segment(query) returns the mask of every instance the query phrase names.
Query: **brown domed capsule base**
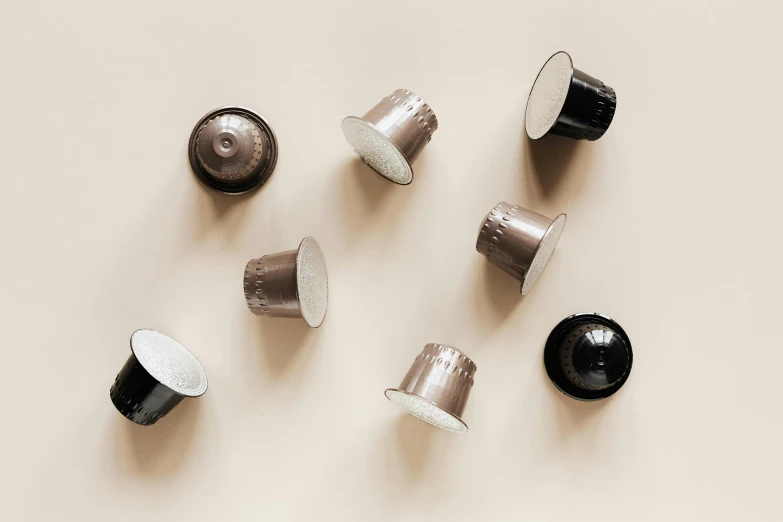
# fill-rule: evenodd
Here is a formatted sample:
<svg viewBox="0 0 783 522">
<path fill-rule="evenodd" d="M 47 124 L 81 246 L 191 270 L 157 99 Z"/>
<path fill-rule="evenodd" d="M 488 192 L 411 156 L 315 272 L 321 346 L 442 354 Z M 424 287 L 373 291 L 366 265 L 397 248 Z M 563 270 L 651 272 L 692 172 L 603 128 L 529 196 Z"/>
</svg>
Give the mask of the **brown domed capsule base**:
<svg viewBox="0 0 783 522">
<path fill-rule="evenodd" d="M 211 189 L 227 194 L 237 195 L 249 192 L 258 188 L 266 182 L 274 170 L 278 155 L 278 147 L 275 135 L 271 127 L 263 117 L 246 108 L 228 106 L 211 111 L 201 118 L 194 128 L 189 141 L 189 157 L 192 170 L 199 180 Z"/>
</svg>

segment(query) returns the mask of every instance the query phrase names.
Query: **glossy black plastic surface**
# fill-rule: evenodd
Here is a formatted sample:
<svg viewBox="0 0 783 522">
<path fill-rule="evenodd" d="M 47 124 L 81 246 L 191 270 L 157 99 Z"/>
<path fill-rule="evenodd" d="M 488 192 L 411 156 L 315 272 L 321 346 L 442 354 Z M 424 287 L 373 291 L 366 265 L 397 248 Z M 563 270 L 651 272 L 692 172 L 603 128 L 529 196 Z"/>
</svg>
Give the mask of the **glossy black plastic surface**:
<svg viewBox="0 0 783 522">
<path fill-rule="evenodd" d="M 554 126 L 550 129 L 549 133 L 569 137 L 574 139 L 597 140 L 607 131 L 613 119 L 616 106 L 616 95 L 613 89 L 607 86 L 601 81 L 577 69 L 573 69 L 573 73 L 568 93 L 560 114 Z"/>
<path fill-rule="evenodd" d="M 110 388 L 110 397 L 114 405 L 120 413 L 130 420 L 141 425 L 151 425 L 171 411 L 184 397 L 162 384 L 148 373 L 132 353 Z"/>
<path fill-rule="evenodd" d="M 572 398 L 589 401 L 603 399 L 615 393 L 626 381 L 631 371 L 633 356 L 630 340 L 624 330 L 613 320 L 597 313 L 584 313 L 571 316 L 559 323 L 551 333 L 547 341 L 544 353 L 545 367 L 550 378 L 558 389 Z"/>
</svg>

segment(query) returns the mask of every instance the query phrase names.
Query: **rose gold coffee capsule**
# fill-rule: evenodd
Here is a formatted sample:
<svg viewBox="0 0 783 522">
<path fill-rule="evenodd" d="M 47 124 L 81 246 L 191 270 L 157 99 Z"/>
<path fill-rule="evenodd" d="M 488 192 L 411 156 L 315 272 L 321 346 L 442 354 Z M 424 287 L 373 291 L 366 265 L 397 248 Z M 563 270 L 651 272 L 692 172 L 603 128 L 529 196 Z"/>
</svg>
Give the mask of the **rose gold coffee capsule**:
<svg viewBox="0 0 783 522">
<path fill-rule="evenodd" d="M 413 92 L 403 89 L 399 89 L 384 98 L 361 118 L 350 116 L 345 118 L 342 123 L 342 129 L 346 139 L 360 158 L 378 173 L 397 184 L 408 185 L 413 181 L 412 164 L 429 141 L 438 126 L 438 120 L 429 105 Z"/>
<path fill-rule="evenodd" d="M 529 292 L 544 269 L 556 246 L 566 223 L 566 214 L 561 214 L 553 219 L 515 205 L 501 202 L 491 210 L 482 223 L 476 245 L 477 251 L 485 256 L 489 261 L 522 282 L 520 291 L 523 295 Z"/>
<path fill-rule="evenodd" d="M 451 431 L 464 433 L 468 431 L 468 426 L 461 419 L 474 383 L 474 376 L 477 368 L 474 362 L 456 348 L 445 345 L 431 343 L 426 345 L 422 351 L 416 358 L 398 388 L 385 390 L 385 395 L 392 402 L 410 414 L 437 427 Z"/>
<path fill-rule="evenodd" d="M 253 259 L 247 263 L 244 274 L 244 293 L 248 307 L 254 314 L 270 317 L 303 318 L 309 326 L 315 328 L 321 325 L 326 315 L 328 298 L 328 285 L 326 263 L 319 244 L 312 237 L 306 237 L 301 242 L 298 249 L 267 255 L 257 259 Z"/>
<path fill-rule="evenodd" d="M 199 180 L 211 189 L 228 194 L 241 194 L 257 189 L 269 179 L 275 167 L 278 154 L 277 140 L 271 127 L 263 117 L 248 109 L 240 107 L 224 107 L 209 112 L 197 123 L 192 132 L 189 143 L 189 157 L 192 170 Z"/>
</svg>

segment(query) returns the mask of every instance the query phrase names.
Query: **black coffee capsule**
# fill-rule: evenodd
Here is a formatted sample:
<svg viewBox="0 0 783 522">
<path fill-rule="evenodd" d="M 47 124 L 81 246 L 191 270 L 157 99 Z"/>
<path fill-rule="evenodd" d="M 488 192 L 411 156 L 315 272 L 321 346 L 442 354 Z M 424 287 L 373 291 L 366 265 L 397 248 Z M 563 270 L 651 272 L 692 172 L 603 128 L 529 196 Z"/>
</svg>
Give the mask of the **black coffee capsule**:
<svg viewBox="0 0 783 522">
<path fill-rule="evenodd" d="M 596 140 L 604 135 L 612 121 L 616 106 L 616 95 L 613 89 L 597 79 L 573 67 L 572 59 L 568 53 L 561 51 L 550 57 L 539 73 L 531 90 L 526 107 L 525 123 L 526 132 L 531 139 L 538 139 L 550 133 L 575 139 Z"/>
<path fill-rule="evenodd" d="M 271 127 L 265 119 L 251 110 L 241 107 L 223 107 L 209 112 L 199 120 L 192 132 L 189 142 L 189 157 L 192 170 L 200 181 L 211 189 L 228 194 L 241 194 L 257 189 L 266 182 L 274 170 L 278 155 L 277 140 Z"/>
<path fill-rule="evenodd" d="M 120 371 L 110 389 L 110 397 L 117 410 L 131 421 L 141 425 L 151 425 L 164 416 L 186 397 L 198 397 L 207 391 L 207 378 L 200 364 L 181 344 L 165 335 L 153 330 L 142 329 L 134 332 L 131 337 L 130 342 L 132 353 Z"/>
<path fill-rule="evenodd" d="M 583 313 L 571 316 L 560 322 L 552 331 L 545 346 L 544 361 L 548 375 L 557 388 L 566 395 L 578 400 L 591 401 L 603 399 L 613 394 L 623 386 L 631 371 L 633 356 L 630 340 L 625 332 L 616 321 L 597 313 Z"/>
</svg>

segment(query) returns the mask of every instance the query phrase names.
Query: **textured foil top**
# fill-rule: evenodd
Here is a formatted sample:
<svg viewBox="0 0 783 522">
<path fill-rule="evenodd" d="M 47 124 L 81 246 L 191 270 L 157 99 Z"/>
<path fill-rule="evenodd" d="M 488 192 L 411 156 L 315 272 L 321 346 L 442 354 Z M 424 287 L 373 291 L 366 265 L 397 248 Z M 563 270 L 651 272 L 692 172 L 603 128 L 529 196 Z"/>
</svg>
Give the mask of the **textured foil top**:
<svg viewBox="0 0 783 522">
<path fill-rule="evenodd" d="M 413 171 L 407 159 L 397 147 L 390 141 L 389 137 L 370 124 L 359 118 L 350 117 L 343 120 L 342 127 L 344 135 L 358 156 L 375 171 L 393 182 L 404 185 L 410 183 L 413 178 Z"/>
<path fill-rule="evenodd" d="M 526 131 L 531 139 L 537 139 L 543 137 L 552 127 L 558 119 L 569 91 L 573 69 L 571 58 L 567 53 L 561 51 L 553 55 L 545 64 L 539 73 L 531 90 L 526 108 L 525 121 Z"/>
<path fill-rule="evenodd" d="M 301 242 L 297 257 L 297 292 L 302 316 L 309 326 L 316 327 L 321 325 L 326 315 L 328 300 L 328 282 L 326 262 L 321 249 L 316 240 L 311 237 L 306 237 Z"/>
<path fill-rule="evenodd" d="M 423 398 L 418 396 L 397 390 L 386 390 L 385 394 L 388 399 L 396 405 L 415 417 L 434 426 L 450 431 L 462 433 L 467 432 L 467 426 L 458 418 Z"/>
<path fill-rule="evenodd" d="M 157 331 L 143 329 L 135 331 L 131 337 L 131 349 L 139 362 L 149 374 L 162 384 L 179 394 L 193 397 L 201 395 L 207 390 L 207 378 L 201 366 L 192 354 L 175 340 Z"/>
</svg>

